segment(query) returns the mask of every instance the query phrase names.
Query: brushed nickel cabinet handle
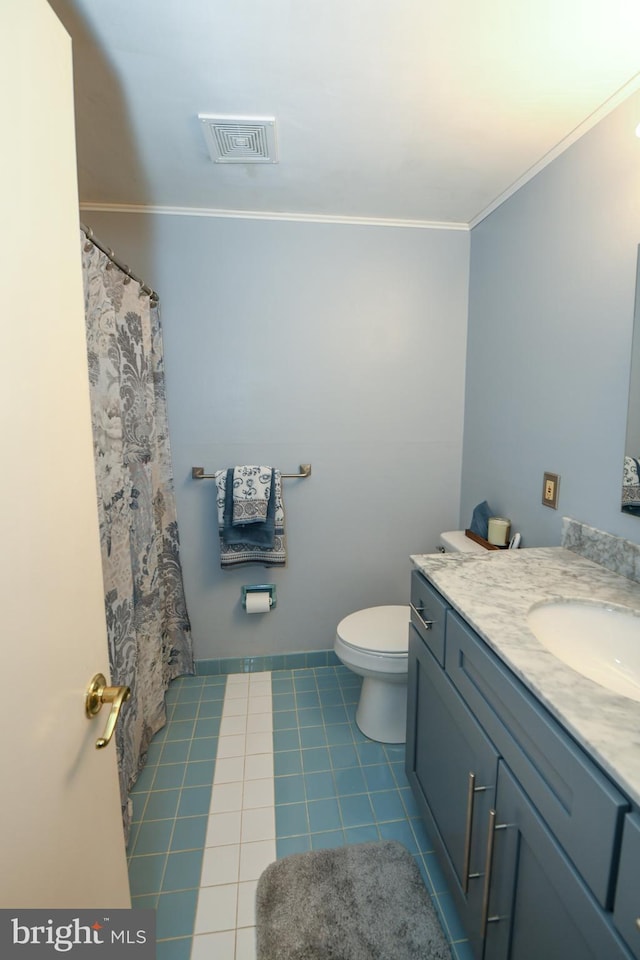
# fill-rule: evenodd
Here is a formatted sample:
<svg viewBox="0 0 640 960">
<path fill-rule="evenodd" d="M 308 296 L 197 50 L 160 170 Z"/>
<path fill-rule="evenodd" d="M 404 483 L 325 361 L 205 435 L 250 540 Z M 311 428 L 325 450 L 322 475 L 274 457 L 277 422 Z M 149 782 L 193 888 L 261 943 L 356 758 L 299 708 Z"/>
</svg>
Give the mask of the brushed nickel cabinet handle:
<svg viewBox="0 0 640 960">
<path fill-rule="evenodd" d="M 416 615 L 419 621 L 425 630 L 430 630 L 434 622 L 425 620 L 423 616 L 423 610 L 418 610 L 414 604 L 410 602 L 410 608 Z"/>
<path fill-rule="evenodd" d="M 477 873 L 470 874 L 469 870 L 470 866 L 472 837 L 475 794 L 487 790 L 487 786 L 475 786 L 476 776 L 471 770 L 468 776 L 465 839 L 462 883 L 464 895 L 468 894 L 469 880 L 481 876 Z"/>
<path fill-rule="evenodd" d="M 509 824 L 496 824 L 496 812 L 493 808 L 489 813 L 489 827 L 487 841 L 485 865 L 485 876 L 481 916 L 480 935 L 483 941 L 486 936 L 488 922 L 497 922 L 500 918 L 499 916 L 489 917 L 489 905 L 492 874 L 495 836 L 496 831 L 508 828 Z"/>
</svg>

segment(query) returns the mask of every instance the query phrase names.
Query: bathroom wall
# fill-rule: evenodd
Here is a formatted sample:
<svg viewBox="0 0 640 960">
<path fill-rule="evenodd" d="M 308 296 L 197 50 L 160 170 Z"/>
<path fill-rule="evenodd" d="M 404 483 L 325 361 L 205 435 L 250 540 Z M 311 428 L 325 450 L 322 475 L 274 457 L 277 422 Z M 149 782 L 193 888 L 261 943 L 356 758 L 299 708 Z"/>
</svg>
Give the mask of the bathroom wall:
<svg viewBox="0 0 640 960">
<path fill-rule="evenodd" d="M 457 526 L 459 511 L 467 308 L 469 233 L 464 231 L 144 214 L 82 213 L 83 221 L 161 293 L 169 415 L 186 592 L 198 658 L 249 656 L 332 647 L 336 623 L 348 613 L 366 605 L 408 602 L 409 554 L 435 550 L 439 531 Z M 189 475 L 194 464 L 209 472 L 236 463 L 266 463 L 294 473 L 302 462 L 312 462 L 312 478 L 284 481 L 289 561 L 287 569 L 271 570 L 258 566 L 227 572 L 220 571 L 213 481 L 193 481 Z M 248 616 L 239 608 L 242 583 L 276 582 L 279 603 L 271 614 Z"/>
<path fill-rule="evenodd" d="M 527 546 L 559 544 L 562 514 L 639 543 L 640 520 L 619 513 L 630 363 L 637 251 L 640 238 L 640 140 L 633 135 L 640 118 L 640 94 L 634 94 L 471 231 L 470 303 L 461 510 L 462 523 L 467 522 L 474 505 L 486 498 L 495 512 L 511 517 Z M 544 470 L 561 474 L 559 509 L 555 511 L 541 504 Z"/>
</svg>

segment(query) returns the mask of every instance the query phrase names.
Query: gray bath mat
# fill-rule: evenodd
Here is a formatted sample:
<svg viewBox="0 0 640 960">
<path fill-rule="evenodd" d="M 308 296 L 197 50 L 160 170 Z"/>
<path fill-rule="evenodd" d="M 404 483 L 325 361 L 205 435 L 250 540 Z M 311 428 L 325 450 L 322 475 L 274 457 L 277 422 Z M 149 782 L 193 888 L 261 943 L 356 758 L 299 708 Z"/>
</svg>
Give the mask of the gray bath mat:
<svg viewBox="0 0 640 960">
<path fill-rule="evenodd" d="M 270 865 L 259 879 L 256 897 L 257 960 L 451 960 L 451 953 L 413 857 L 399 842 L 385 841 L 291 855 Z"/>
</svg>

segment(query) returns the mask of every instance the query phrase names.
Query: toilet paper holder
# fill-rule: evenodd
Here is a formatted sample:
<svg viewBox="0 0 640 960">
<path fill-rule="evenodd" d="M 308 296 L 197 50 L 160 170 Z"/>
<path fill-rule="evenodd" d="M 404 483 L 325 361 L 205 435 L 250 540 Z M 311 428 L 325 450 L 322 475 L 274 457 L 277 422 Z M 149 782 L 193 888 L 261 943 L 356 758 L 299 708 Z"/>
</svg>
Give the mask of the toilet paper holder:
<svg viewBox="0 0 640 960">
<path fill-rule="evenodd" d="M 252 584 L 250 585 L 243 585 L 241 589 L 241 597 L 242 607 L 246 610 L 247 595 L 255 593 L 269 593 L 269 605 L 271 610 L 275 608 L 277 600 L 276 593 L 276 584 Z"/>
</svg>

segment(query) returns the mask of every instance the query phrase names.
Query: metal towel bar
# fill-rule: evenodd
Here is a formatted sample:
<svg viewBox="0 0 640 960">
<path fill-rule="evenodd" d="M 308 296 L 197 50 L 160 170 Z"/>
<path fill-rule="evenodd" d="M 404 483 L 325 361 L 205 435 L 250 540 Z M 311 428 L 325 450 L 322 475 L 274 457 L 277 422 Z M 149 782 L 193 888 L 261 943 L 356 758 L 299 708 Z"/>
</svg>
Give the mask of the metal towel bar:
<svg viewBox="0 0 640 960">
<path fill-rule="evenodd" d="M 312 469 L 311 464 L 300 464 L 300 473 L 282 473 L 281 476 L 284 479 L 299 478 L 306 478 L 311 476 Z M 204 467 L 192 467 L 192 479 L 215 479 L 215 474 L 204 474 Z"/>
</svg>

